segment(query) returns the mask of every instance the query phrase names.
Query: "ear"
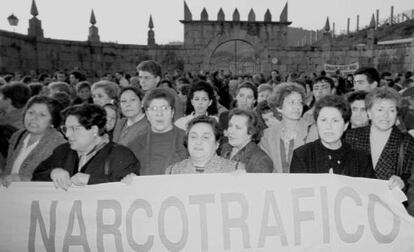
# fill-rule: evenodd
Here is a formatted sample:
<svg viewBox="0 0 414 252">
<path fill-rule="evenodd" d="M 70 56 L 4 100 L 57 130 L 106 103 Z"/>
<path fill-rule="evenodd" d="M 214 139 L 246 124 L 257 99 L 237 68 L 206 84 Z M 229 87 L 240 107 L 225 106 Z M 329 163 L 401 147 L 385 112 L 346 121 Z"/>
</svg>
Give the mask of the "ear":
<svg viewBox="0 0 414 252">
<path fill-rule="evenodd" d="M 91 128 L 92 132 L 93 130 L 94 135 L 98 136 L 99 134 L 99 128 L 95 125 L 94 124 Z"/>
</svg>

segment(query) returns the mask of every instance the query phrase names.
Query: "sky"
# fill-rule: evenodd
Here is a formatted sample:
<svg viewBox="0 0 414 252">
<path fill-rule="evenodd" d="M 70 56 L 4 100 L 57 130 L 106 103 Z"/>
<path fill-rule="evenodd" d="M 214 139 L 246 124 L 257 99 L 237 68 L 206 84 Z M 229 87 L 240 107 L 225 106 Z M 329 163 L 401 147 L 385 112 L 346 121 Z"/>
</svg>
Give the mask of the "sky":
<svg viewBox="0 0 414 252">
<path fill-rule="evenodd" d="M 178 21 L 184 18 L 184 0 L 178 0 L 78 0 L 36 0 L 39 13 L 38 17 L 42 22 L 45 37 L 49 38 L 82 41 L 87 40 L 91 10 L 94 10 L 101 42 L 114 42 L 122 44 L 133 44 L 146 45 L 147 37 L 149 16 L 152 15 L 154 26 L 156 44 L 165 44 L 175 41 L 183 41 L 183 25 Z M 394 14 L 414 10 L 414 1 L 410 0 L 288 0 L 288 19 L 292 22 L 291 26 L 314 30 L 322 28 L 328 16 L 331 23 L 335 22 L 335 32 L 346 31 L 347 18 L 351 18 L 350 25 L 351 31 L 356 29 L 356 16 L 360 14 L 360 27 L 368 25 L 372 15 L 378 8 L 380 20 L 390 17 L 390 7 L 394 5 Z M 205 7 L 209 15 L 209 20 L 216 20 L 219 9 L 223 8 L 227 20 L 231 20 L 234 9 L 238 8 L 241 20 L 246 20 L 251 7 L 256 12 L 256 21 L 262 21 L 267 7 L 272 14 L 272 21 L 278 21 L 286 1 L 270 0 L 186 0 L 194 20 L 199 20 L 201 11 Z M 31 17 L 30 10 L 32 0 L 0 0 L 0 29 L 20 33 L 27 35 L 28 21 Z M 20 19 L 17 27 L 12 27 L 8 24 L 7 17 L 12 13 Z"/>
</svg>

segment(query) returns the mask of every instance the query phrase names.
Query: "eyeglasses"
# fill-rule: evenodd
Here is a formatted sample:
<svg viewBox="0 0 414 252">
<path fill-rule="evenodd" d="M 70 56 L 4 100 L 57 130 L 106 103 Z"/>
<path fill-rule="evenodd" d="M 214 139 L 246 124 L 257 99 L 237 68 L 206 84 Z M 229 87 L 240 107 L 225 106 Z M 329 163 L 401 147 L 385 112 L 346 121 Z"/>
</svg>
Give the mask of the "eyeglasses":
<svg viewBox="0 0 414 252">
<path fill-rule="evenodd" d="M 147 110 L 151 112 L 155 112 L 159 111 L 166 112 L 171 110 L 171 106 L 168 106 L 164 105 L 159 107 L 155 106 L 147 107 Z"/>
<path fill-rule="evenodd" d="M 84 126 L 79 125 L 75 126 L 71 126 L 67 127 L 64 125 L 63 124 L 60 128 L 62 133 L 65 134 L 69 131 L 69 130 L 75 133 L 79 132 L 83 127 Z"/>
</svg>

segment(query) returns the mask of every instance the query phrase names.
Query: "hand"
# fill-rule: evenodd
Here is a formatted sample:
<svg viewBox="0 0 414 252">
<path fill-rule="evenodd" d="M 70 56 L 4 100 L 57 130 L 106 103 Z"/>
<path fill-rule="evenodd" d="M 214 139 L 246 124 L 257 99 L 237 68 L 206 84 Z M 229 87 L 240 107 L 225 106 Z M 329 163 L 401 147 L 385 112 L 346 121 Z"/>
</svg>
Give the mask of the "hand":
<svg viewBox="0 0 414 252">
<path fill-rule="evenodd" d="M 74 185 L 81 186 L 87 185 L 90 177 L 90 175 L 88 174 L 78 172 L 78 173 L 71 177 L 70 180 Z"/>
<path fill-rule="evenodd" d="M 56 168 L 54 169 L 53 169 L 50 176 L 56 188 L 61 188 L 65 190 L 67 190 L 71 185 L 70 177 L 69 172 L 61 168 Z"/>
<path fill-rule="evenodd" d="M 133 181 L 136 176 L 136 174 L 132 173 L 131 173 L 127 175 L 119 182 L 125 183 L 123 184 L 131 185 Z"/>
<path fill-rule="evenodd" d="M 391 190 L 395 188 L 396 187 L 401 188 L 399 189 L 403 189 L 405 186 L 405 185 L 403 181 L 399 176 L 393 175 L 392 175 L 390 179 L 388 181 L 389 187 Z"/>
<path fill-rule="evenodd" d="M 1 181 L 2 185 L 6 187 L 11 186 L 9 185 L 13 182 L 17 182 L 22 180 L 21 179 L 19 175 L 20 174 L 14 173 L 12 174 L 10 174 L 4 177 Z"/>
</svg>

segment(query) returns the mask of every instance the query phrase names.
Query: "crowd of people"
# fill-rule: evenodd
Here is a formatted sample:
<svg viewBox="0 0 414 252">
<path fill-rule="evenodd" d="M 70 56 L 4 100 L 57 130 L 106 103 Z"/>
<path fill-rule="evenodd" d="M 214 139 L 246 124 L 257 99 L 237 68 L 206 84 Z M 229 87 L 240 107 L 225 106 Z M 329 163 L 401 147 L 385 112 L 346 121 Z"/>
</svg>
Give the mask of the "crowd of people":
<svg viewBox="0 0 414 252">
<path fill-rule="evenodd" d="M 414 83 L 411 71 L 401 74 L 381 73 L 371 67 L 363 67 L 345 77 L 339 72 L 329 75 L 323 71 L 319 74 L 290 73 L 285 76 L 276 70 L 271 71 L 268 79 L 262 74 L 234 76 L 220 71 L 209 73 L 162 73 L 161 65 L 151 59 L 138 64 L 136 77 L 122 73 L 106 74 L 98 81 L 91 84 L 80 70 L 64 73 L 32 75 L 9 74 L 0 77 L 0 183 L 6 187 L 17 181 L 53 181 L 56 187 L 67 190 L 72 185 L 79 186 L 118 181 L 126 181 L 135 176 L 194 173 L 330 173 L 356 177 L 375 178 L 389 181 L 390 188 L 399 187 L 408 195 L 408 212 L 414 215 L 414 101 Z"/>
</svg>

